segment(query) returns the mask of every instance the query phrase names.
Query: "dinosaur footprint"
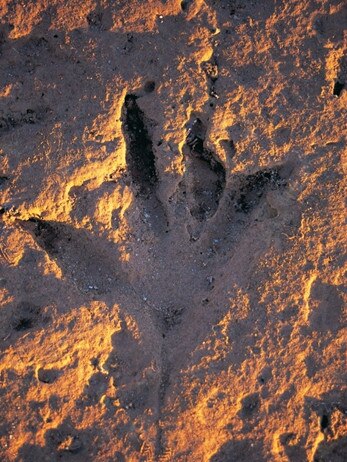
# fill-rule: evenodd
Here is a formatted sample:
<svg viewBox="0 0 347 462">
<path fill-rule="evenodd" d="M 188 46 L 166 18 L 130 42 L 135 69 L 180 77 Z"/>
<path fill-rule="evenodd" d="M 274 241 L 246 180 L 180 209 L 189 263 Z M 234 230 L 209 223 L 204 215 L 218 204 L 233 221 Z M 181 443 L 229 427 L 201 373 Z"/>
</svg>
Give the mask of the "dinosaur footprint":
<svg viewBox="0 0 347 462">
<path fill-rule="evenodd" d="M 37 243 L 60 267 L 64 275 L 84 291 L 92 291 L 98 294 L 110 293 L 110 298 L 122 306 L 120 327 L 112 337 L 112 351 L 101 369 L 92 376 L 85 390 L 86 406 L 97 406 L 102 396 L 107 395 L 109 386 L 113 384 L 117 405 L 122 408 L 130 419 L 139 414 L 152 416 L 146 420 L 151 438 L 142 440 L 134 430 L 134 438 L 143 451 L 156 453 L 156 460 L 172 460 L 171 449 L 166 439 L 166 419 L 165 410 L 169 397 L 176 393 L 175 388 L 193 350 L 208 335 L 220 316 L 220 312 L 211 309 L 211 313 L 202 313 L 201 291 L 206 293 L 204 300 L 207 304 L 209 295 L 214 289 L 214 277 L 223 263 L 210 244 L 217 236 L 222 250 L 230 260 L 229 249 L 234 249 L 241 244 L 245 234 L 255 223 L 266 208 L 269 194 L 274 192 L 280 196 L 285 188 L 290 171 L 286 165 L 269 167 L 249 174 L 238 174 L 228 178 L 224 166 L 205 145 L 206 127 L 200 118 L 196 117 L 190 122 L 183 150 L 186 169 L 182 183 L 186 193 L 179 198 L 187 205 L 188 213 L 177 218 L 190 228 L 190 241 L 180 226 L 173 226 L 168 235 L 165 207 L 158 199 L 157 190 L 160 180 L 153 144 L 150 135 L 150 124 L 138 103 L 139 97 L 130 94 L 125 97 L 122 112 L 122 127 L 126 145 L 126 162 L 134 197 L 126 218 L 144 234 L 148 225 L 158 237 L 152 242 L 154 250 L 129 265 L 129 280 L 120 272 L 117 248 L 114 244 L 83 229 L 78 229 L 66 224 L 34 218 L 20 221 L 21 226 L 32 234 Z M 137 328 L 124 315 L 133 301 L 147 310 L 133 313 Z M 254 397 L 244 404 L 244 414 L 250 421 L 252 409 L 258 404 Z M 144 247 L 140 238 L 128 245 L 133 255 Z M 143 224 L 135 210 L 148 213 L 148 221 Z M 249 252 L 253 254 L 258 244 L 246 239 Z M 204 319 L 195 330 L 191 325 L 191 319 Z M 124 287 L 132 288 L 131 295 L 136 298 L 125 297 Z M 224 454 L 226 448 L 222 448 L 216 460 Z M 22 320 L 16 329 L 24 329 Z M 131 268 L 135 276 L 130 282 Z M 146 315 L 148 324 L 143 328 Z M 245 258 L 241 251 L 240 258 Z"/>
</svg>

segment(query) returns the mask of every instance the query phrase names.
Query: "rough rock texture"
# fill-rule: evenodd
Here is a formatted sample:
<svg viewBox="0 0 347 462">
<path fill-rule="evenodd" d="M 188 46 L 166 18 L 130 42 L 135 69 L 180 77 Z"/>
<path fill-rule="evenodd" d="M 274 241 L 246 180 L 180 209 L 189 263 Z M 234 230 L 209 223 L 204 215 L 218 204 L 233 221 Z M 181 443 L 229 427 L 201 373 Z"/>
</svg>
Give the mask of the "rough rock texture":
<svg viewBox="0 0 347 462">
<path fill-rule="evenodd" d="M 344 329 L 344 271 L 346 243 L 343 164 L 346 145 L 347 69 L 347 9 L 344 0 L 0 0 L 0 294 L 1 387 L 0 456 L 1 461 L 80 461 L 341 462 L 347 459 Z"/>
</svg>

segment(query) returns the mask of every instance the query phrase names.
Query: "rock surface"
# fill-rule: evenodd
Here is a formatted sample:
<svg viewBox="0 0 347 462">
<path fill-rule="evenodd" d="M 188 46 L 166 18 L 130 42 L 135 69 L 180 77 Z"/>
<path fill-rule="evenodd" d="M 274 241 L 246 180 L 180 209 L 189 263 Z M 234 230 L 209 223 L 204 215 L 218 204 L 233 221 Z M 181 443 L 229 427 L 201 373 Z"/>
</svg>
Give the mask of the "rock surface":
<svg viewBox="0 0 347 462">
<path fill-rule="evenodd" d="M 346 427 L 347 398 L 344 387 L 345 298 L 344 273 L 346 244 L 344 167 L 346 148 L 347 9 L 344 0 L 120 0 L 0 0 L 0 308 L 1 385 L 0 460 L 5 461 L 52 461 L 303 462 L 341 462 L 347 458 Z"/>
</svg>

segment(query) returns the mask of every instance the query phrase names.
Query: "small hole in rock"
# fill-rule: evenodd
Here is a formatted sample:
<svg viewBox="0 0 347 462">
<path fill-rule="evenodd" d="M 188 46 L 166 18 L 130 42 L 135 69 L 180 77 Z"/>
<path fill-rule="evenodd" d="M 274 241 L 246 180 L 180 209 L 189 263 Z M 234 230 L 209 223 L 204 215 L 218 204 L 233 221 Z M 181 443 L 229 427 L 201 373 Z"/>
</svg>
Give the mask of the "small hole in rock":
<svg viewBox="0 0 347 462">
<path fill-rule="evenodd" d="M 14 330 L 19 331 L 27 330 L 33 326 L 33 322 L 31 318 L 20 318 L 14 327 Z"/>
<path fill-rule="evenodd" d="M 8 181 L 10 179 L 6 176 L 0 176 L 0 187 Z"/>
<path fill-rule="evenodd" d="M 185 0 L 181 1 L 181 7 L 182 11 L 186 11 L 186 10 L 188 6 L 188 0 Z"/>
<path fill-rule="evenodd" d="M 147 81 L 144 86 L 144 89 L 146 93 L 150 93 L 154 91 L 155 89 L 155 82 L 153 81 Z"/>
<path fill-rule="evenodd" d="M 37 377 L 39 381 L 43 383 L 50 384 L 54 382 L 58 377 L 60 372 L 54 369 L 48 369 L 40 368 L 37 372 Z"/>
<path fill-rule="evenodd" d="M 320 427 L 322 432 L 324 432 L 324 430 L 328 428 L 329 424 L 329 419 L 327 415 L 325 414 L 324 413 L 321 417 L 320 422 Z"/>
<path fill-rule="evenodd" d="M 338 81 L 336 82 L 335 82 L 333 90 L 333 95 L 337 97 L 339 97 L 345 85 L 345 84 Z"/>
</svg>

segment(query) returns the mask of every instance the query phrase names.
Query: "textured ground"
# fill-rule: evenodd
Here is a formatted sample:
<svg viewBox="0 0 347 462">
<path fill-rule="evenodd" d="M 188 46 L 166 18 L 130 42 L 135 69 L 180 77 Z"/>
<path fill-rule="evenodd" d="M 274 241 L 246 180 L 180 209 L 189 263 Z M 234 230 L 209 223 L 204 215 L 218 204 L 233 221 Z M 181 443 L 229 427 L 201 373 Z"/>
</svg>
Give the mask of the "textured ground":
<svg viewBox="0 0 347 462">
<path fill-rule="evenodd" d="M 344 274 L 346 247 L 344 162 L 346 158 L 347 56 L 347 8 L 344 0 L 118 0 L 0 0 L 0 401 L 0 457 L 1 461 L 218 462 L 342 462 L 347 460 L 347 398 L 345 385 Z"/>
</svg>

